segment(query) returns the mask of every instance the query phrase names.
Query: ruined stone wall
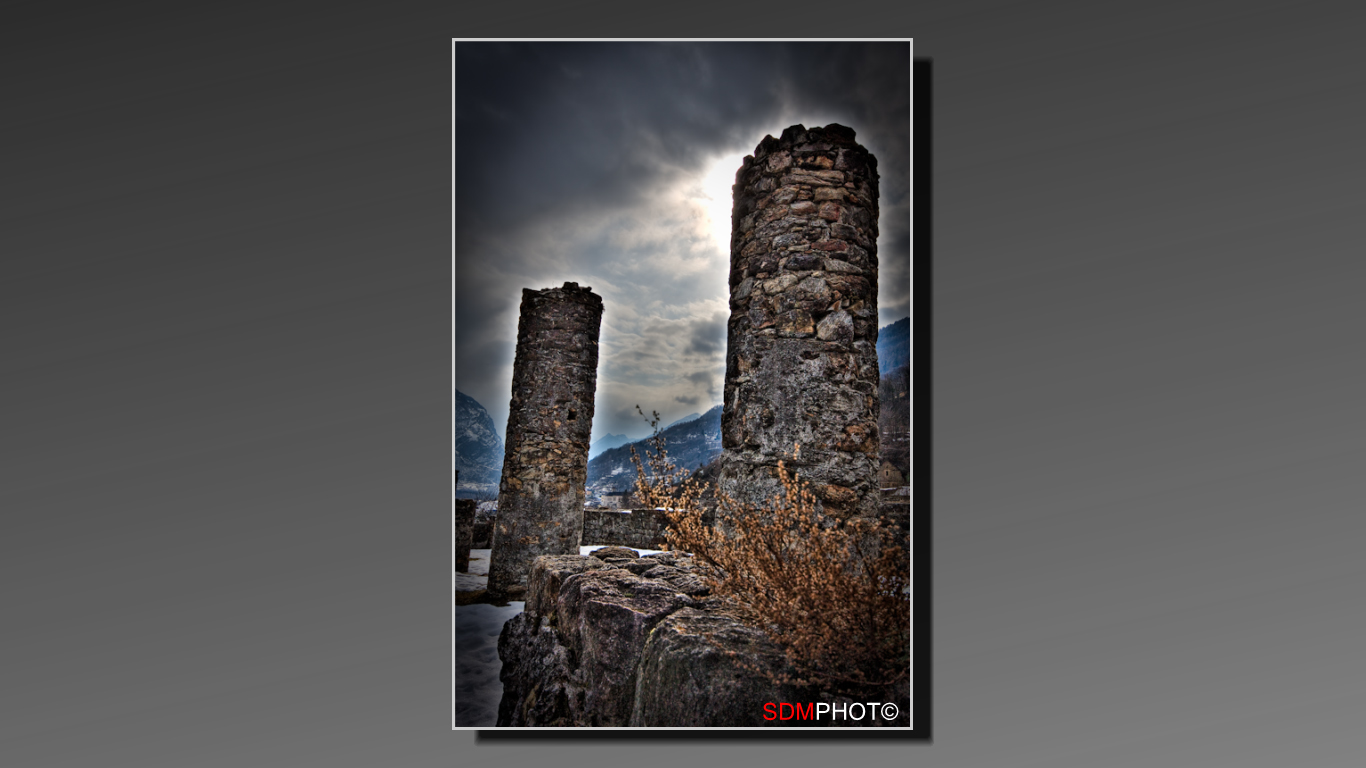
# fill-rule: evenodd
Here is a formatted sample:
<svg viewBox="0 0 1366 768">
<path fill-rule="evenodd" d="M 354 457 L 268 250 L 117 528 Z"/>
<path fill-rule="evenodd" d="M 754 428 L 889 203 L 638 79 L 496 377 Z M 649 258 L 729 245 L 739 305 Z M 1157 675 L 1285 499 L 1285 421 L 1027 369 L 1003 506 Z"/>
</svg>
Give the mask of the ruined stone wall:
<svg viewBox="0 0 1366 768">
<path fill-rule="evenodd" d="M 664 512 L 652 509 L 626 510 L 602 509 L 585 509 L 582 545 L 612 545 L 648 549 L 660 549 L 665 543 L 665 533 L 669 520 Z"/>
<path fill-rule="evenodd" d="M 496 518 L 482 519 L 477 518 L 472 526 L 471 543 L 471 549 L 491 549 L 492 545 L 493 526 L 496 522 Z"/>
<path fill-rule="evenodd" d="M 583 513 L 583 523 L 580 545 L 605 545 L 631 547 L 642 549 L 662 549 L 666 543 L 665 535 L 669 522 L 665 512 L 651 509 L 637 510 L 624 510 L 609 508 L 586 508 Z M 490 537 L 497 524 L 497 516 L 489 518 L 474 518 L 471 524 L 471 548 L 490 548 Z"/>
<path fill-rule="evenodd" d="M 580 545 L 588 454 L 594 406 L 602 300 L 588 288 L 567 281 L 560 289 L 523 290 L 496 524 L 494 528 L 488 586 L 492 594 L 514 594 L 524 589 L 531 560 L 540 555 L 577 554 Z"/>
<path fill-rule="evenodd" d="M 733 207 L 728 338 L 722 431 L 723 453 L 719 479 L 721 489 L 742 502 L 756 504 L 777 494 L 776 465 L 800 444 L 799 459 L 787 463 L 813 484 L 825 512 L 838 516 L 876 516 L 879 504 L 877 314 L 878 177 L 875 158 L 856 142 L 854 130 L 834 124 L 821 128 L 790 127 L 778 138 L 766 137 L 737 173 Z"/>
<path fill-rule="evenodd" d="M 455 558 L 454 569 L 459 572 L 468 572 L 470 553 L 473 544 L 474 534 L 473 530 L 475 517 L 476 507 L 474 500 L 455 500 Z"/>
</svg>

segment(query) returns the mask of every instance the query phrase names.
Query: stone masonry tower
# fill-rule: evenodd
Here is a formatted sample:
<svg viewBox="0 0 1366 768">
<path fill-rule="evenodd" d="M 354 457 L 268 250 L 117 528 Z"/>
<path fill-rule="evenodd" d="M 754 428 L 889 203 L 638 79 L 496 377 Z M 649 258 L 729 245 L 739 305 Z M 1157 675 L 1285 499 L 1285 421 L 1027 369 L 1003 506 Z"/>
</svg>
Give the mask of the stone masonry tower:
<svg viewBox="0 0 1366 768">
<path fill-rule="evenodd" d="M 578 554 L 582 532 L 587 462 L 594 408 L 599 337 L 603 303 L 590 289 L 569 281 L 561 287 L 538 291 L 523 289 L 504 457 L 488 580 L 489 592 L 505 596 L 523 590 L 532 559 L 540 555 Z"/>
<path fill-rule="evenodd" d="M 722 430 L 723 446 L 719 488 L 741 502 L 756 504 L 779 493 L 775 465 L 782 458 L 812 485 L 825 513 L 838 517 L 875 517 L 879 507 L 877 300 L 878 177 L 875 158 L 856 142 L 853 129 L 832 123 L 823 128 L 788 127 L 777 140 L 768 135 L 738 171 L 734 188 L 731 249 L 730 306 Z M 794 444 L 800 444 L 799 458 L 791 460 Z"/>
</svg>

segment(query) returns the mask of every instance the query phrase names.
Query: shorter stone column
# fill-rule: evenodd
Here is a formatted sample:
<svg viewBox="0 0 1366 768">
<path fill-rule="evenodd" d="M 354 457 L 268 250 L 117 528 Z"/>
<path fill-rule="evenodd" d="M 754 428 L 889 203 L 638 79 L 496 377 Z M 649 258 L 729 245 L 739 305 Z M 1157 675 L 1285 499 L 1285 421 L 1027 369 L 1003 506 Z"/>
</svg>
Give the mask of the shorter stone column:
<svg viewBox="0 0 1366 768">
<path fill-rule="evenodd" d="M 582 532 L 587 462 L 594 409 L 599 336 L 603 305 L 600 297 L 570 281 L 559 288 L 523 291 L 496 525 L 494 529 L 488 588 L 494 595 L 514 595 L 524 590 L 529 567 L 536 556 L 578 554 Z"/>
</svg>

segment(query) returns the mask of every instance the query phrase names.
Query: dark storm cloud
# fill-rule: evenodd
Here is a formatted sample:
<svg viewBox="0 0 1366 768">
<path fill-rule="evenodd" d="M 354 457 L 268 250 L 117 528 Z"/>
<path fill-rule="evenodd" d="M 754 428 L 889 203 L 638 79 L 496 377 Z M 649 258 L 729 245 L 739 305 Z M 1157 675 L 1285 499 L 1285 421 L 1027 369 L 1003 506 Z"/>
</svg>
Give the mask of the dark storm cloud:
<svg viewBox="0 0 1366 768">
<path fill-rule="evenodd" d="M 909 230 L 903 229 L 890 239 L 885 235 L 880 238 L 879 292 L 878 301 L 880 327 L 910 316 L 910 262 L 911 244 Z"/>
<path fill-rule="evenodd" d="M 851 126 L 880 163 L 882 275 L 905 282 L 907 270 L 895 264 L 908 249 L 909 84 L 910 54 L 907 43 L 456 43 L 455 57 L 456 386 L 488 407 L 500 429 L 505 424 L 520 289 L 545 288 L 570 279 L 593 287 L 605 300 L 595 434 L 636 430 L 635 401 L 667 403 L 701 397 L 700 382 L 681 372 L 708 365 L 717 381 L 723 373 L 727 254 L 709 238 L 706 212 L 694 187 L 716 160 L 750 153 L 762 138 L 797 122 L 810 126 L 836 122 Z M 894 291 L 884 290 L 883 310 L 895 305 Z M 733 180 L 733 170 L 726 166 L 722 185 Z"/>
<path fill-rule="evenodd" d="M 684 352 L 707 355 L 725 350 L 727 319 L 724 314 L 717 314 L 708 319 L 694 321 L 690 330 L 690 341 Z"/>
<path fill-rule="evenodd" d="M 857 127 L 860 141 L 879 157 L 885 195 L 904 195 L 906 183 L 886 174 L 889 167 L 904 169 L 908 163 L 908 49 L 901 43 L 793 43 L 789 44 L 665 43 L 457 43 L 456 52 L 457 209 L 462 217 L 471 213 L 488 226 L 510 225 L 525 217 L 567 210 L 583 212 L 620 205 L 715 152 L 733 147 L 752 149 L 764 135 L 781 133 L 783 111 L 823 113 Z"/>
<path fill-rule="evenodd" d="M 699 371 L 684 377 L 689 381 L 695 385 L 700 385 L 705 389 L 709 398 L 715 399 L 717 395 L 717 391 L 715 385 L 715 377 L 712 371 Z"/>
<path fill-rule="evenodd" d="M 586 43 L 459 43 L 456 50 L 457 211 L 475 213 L 481 226 L 514 226 L 527 217 L 573 214 L 582 215 L 626 205 L 677 172 L 701 162 L 707 152 L 758 131 L 759 114 L 772 111 L 777 95 L 754 92 L 761 104 L 746 103 L 726 73 L 743 72 L 750 78 L 763 78 L 765 61 L 742 50 L 706 52 L 694 45 Z"/>
</svg>

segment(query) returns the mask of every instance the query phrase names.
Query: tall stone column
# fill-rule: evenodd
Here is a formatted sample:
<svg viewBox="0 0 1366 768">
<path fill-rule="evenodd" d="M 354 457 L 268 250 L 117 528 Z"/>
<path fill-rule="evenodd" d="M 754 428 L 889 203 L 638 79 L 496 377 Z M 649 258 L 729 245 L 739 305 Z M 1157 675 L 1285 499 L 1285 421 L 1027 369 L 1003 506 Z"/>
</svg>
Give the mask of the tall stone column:
<svg viewBox="0 0 1366 768">
<path fill-rule="evenodd" d="M 833 123 L 823 128 L 788 127 L 778 139 L 767 136 L 737 172 L 733 205 L 728 338 L 722 431 L 724 445 L 719 488 L 739 501 L 753 505 L 780 494 L 775 465 L 783 458 L 812 484 L 824 511 L 837 517 L 876 517 L 879 506 L 877 471 L 879 464 L 877 326 L 878 177 L 875 158 L 856 142 L 854 130 Z M 795 462 L 790 458 L 797 443 L 801 450 Z"/>
<path fill-rule="evenodd" d="M 488 586 L 490 593 L 513 596 L 523 590 L 532 560 L 539 555 L 578 554 L 582 532 L 587 462 L 594 406 L 602 300 L 588 288 L 568 281 L 560 289 L 523 290 L 496 524 L 494 528 Z"/>
</svg>

